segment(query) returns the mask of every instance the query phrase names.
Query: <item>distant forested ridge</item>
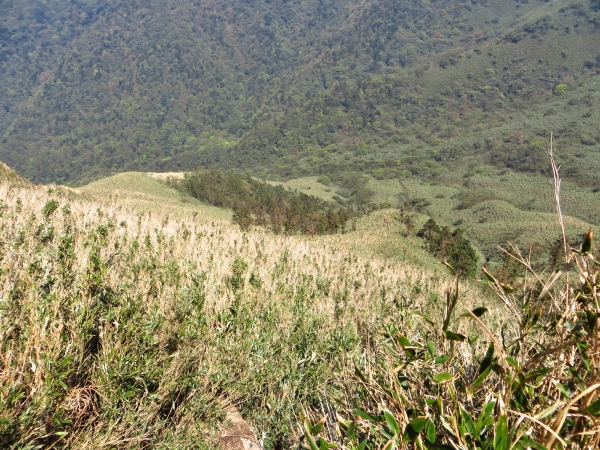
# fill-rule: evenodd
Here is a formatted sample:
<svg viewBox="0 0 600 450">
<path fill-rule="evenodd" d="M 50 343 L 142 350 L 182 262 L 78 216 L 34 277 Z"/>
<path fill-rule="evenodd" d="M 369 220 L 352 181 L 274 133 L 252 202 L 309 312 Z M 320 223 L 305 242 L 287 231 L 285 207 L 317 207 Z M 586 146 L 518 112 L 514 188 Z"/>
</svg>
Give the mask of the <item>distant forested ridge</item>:
<svg viewBox="0 0 600 450">
<path fill-rule="evenodd" d="M 404 171 L 423 177 L 434 177 L 468 159 L 478 163 L 537 173 L 549 131 L 553 130 L 563 149 L 557 157 L 569 171 L 565 175 L 582 183 L 592 184 L 599 165 L 600 135 L 597 130 L 600 59 L 600 5 L 597 0 L 507 2 L 498 0 L 439 0 L 434 2 L 379 0 L 359 4 L 346 0 L 236 0 L 224 3 L 211 0 L 183 3 L 176 1 L 105 0 L 100 2 L 57 0 L 50 5 L 41 0 L 0 3 L 0 159 L 37 182 L 82 182 L 118 170 L 187 170 L 201 166 L 246 169 L 262 177 L 359 172 L 379 177 L 396 177 Z"/>
</svg>

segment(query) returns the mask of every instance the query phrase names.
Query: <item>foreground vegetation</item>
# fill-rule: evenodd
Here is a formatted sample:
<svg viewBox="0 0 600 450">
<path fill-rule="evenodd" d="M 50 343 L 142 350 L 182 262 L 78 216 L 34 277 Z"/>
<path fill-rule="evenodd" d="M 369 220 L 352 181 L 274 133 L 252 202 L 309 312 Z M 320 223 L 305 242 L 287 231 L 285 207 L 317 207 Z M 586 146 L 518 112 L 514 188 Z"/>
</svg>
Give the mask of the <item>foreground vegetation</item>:
<svg viewBox="0 0 600 450">
<path fill-rule="evenodd" d="M 564 276 L 557 272 L 539 273 L 513 248 L 523 270 L 511 287 L 497 275 L 484 271 L 487 288 L 498 297 L 488 296 L 470 280 L 460 281 L 436 271 L 366 255 L 365 242 L 390 248 L 389 236 L 377 235 L 388 227 L 396 229 L 396 240 L 418 247 L 418 239 L 399 235 L 400 223 L 384 209 L 373 214 L 373 230 L 360 221 L 356 231 L 334 236 L 282 236 L 254 226 L 245 232 L 225 221 L 207 218 L 193 212 L 176 217 L 107 195 L 98 200 L 65 188 L 32 186 L 2 166 L 0 216 L 0 441 L 8 448 L 217 448 L 226 408 L 235 404 L 262 438 L 265 449 L 310 448 L 444 448 L 595 448 L 599 438 L 600 401 L 597 396 L 598 284 L 591 233 L 571 256 Z M 572 271 L 579 269 L 583 279 L 573 282 Z M 156 186 L 144 180 L 135 186 Z"/>
<path fill-rule="evenodd" d="M 468 336 L 450 330 L 451 317 L 459 298 L 458 286 L 447 291 L 445 315 L 439 322 L 421 315 L 423 332 L 406 336 L 402 323 L 384 332 L 373 355 L 371 373 L 366 375 L 357 368 L 355 374 L 340 383 L 369 393 L 370 398 L 357 409 L 344 406 L 333 415 L 304 414 L 303 425 L 308 446 L 313 450 L 336 448 L 359 449 L 369 448 L 552 449 L 596 449 L 600 444 L 600 402 L 598 376 L 600 365 L 597 352 L 599 335 L 598 266 L 590 252 L 593 235 L 591 231 L 584 236 L 580 249 L 567 249 L 567 261 L 572 262 L 582 276 L 576 283 L 557 283 L 561 273 L 553 272 L 545 277 L 532 270 L 529 261 L 514 247 L 511 254 L 533 279 L 521 286 L 518 293 L 485 270 L 487 281 L 504 303 L 510 315 L 503 320 L 498 331 L 484 318 L 489 309 L 478 307 L 461 315 L 476 324 L 481 334 Z M 477 342 L 480 336 L 486 343 Z"/>
<path fill-rule="evenodd" d="M 315 424 L 305 412 L 303 419 L 305 437 L 312 450 L 342 447 L 352 449 L 377 448 L 393 449 L 400 448 L 563 449 L 567 448 L 590 449 L 600 446 L 600 401 L 598 377 L 600 362 L 598 355 L 600 302 L 599 296 L 599 266 L 593 255 L 593 233 L 590 229 L 576 248 L 569 248 L 561 210 L 559 171 L 550 152 L 555 188 L 556 208 L 562 233 L 560 245 L 564 258 L 562 266 L 568 273 L 564 277 L 561 271 L 538 272 L 532 267 L 530 255 L 525 257 L 514 244 L 505 252 L 525 273 L 514 287 L 501 281 L 483 267 L 485 279 L 508 310 L 499 327 L 490 326 L 485 317 L 489 310 L 482 306 L 467 312 L 461 316 L 473 322 L 482 334 L 470 336 L 453 331 L 452 315 L 458 304 L 459 282 L 447 291 L 445 311 L 440 321 L 419 314 L 424 326 L 421 333 L 406 335 L 403 327 L 393 327 L 383 333 L 367 375 L 358 368 L 353 377 L 342 381 L 344 385 L 355 386 L 369 393 L 370 401 L 362 405 L 362 409 L 348 409 L 325 416 Z M 476 342 L 483 336 L 486 344 Z"/>
<path fill-rule="evenodd" d="M 303 407 L 317 407 L 330 398 L 329 387 L 340 374 L 352 371 L 354 363 L 364 357 L 371 338 L 404 307 L 422 307 L 433 312 L 441 307 L 436 299 L 450 280 L 383 260 L 359 258 L 348 251 L 338 251 L 324 240 L 277 236 L 258 230 L 244 233 L 224 221 L 203 222 L 199 216 L 175 220 L 158 212 L 139 214 L 109 200 L 105 205 L 56 188 L 17 186 L 2 178 L 0 290 L 1 400 L 0 440 L 10 448 L 41 446 L 92 448 L 107 447 L 140 448 L 149 444 L 159 448 L 214 448 L 225 405 L 234 403 L 264 436 L 265 448 L 288 448 L 298 442 L 301 432 L 295 425 Z"/>
</svg>

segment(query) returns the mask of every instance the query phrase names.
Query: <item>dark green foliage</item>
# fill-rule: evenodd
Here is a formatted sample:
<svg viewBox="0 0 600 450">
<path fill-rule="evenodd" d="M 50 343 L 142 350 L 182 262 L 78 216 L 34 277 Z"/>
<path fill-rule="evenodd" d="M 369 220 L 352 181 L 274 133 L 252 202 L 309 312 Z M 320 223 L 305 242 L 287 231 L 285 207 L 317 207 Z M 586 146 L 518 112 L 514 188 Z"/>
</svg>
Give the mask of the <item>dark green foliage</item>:
<svg viewBox="0 0 600 450">
<path fill-rule="evenodd" d="M 82 35 L 101 15 L 106 14 L 109 3 L 105 0 L 79 0 L 75 2 L 68 0 L 55 0 L 49 8 L 48 3 L 41 0 L 26 0 L 12 1 L 0 1 L 0 134 L 3 134 L 20 113 L 19 104 L 27 99 L 33 91 L 39 89 L 50 77 L 54 68 L 61 63 L 61 58 L 71 50 L 71 43 Z"/>
<path fill-rule="evenodd" d="M 348 0 L 289 0 L 180 3 L 174 0 L 148 3 L 136 0 L 94 2 L 58 0 L 50 7 L 43 0 L 3 1 L 0 6 L 0 158 L 28 177 L 40 182 L 82 182 L 118 170 L 188 170 L 197 166 L 242 167 L 262 176 L 294 177 L 309 174 L 368 173 L 378 179 L 396 177 L 405 170 L 428 179 L 459 165 L 463 157 L 473 157 L 517 170 L 537 171 L 535 148 L 509 141 L 494 149 L 473 141 L 472 130 L 514 120 L 513 127 L 521 126 L 520 119 L 512 117 L 525 107 L 542 106 L 551 116 L 581 93 L 589 96 L 578 104 L 583 120 L 562 130 L 564 138 L 589 152 L 598 145 L 593 125 L 596 99 L 582 85 L 595 75 L 597 50 L 564 63 L 560 55 L 545 55 L 545 59 L 496 59 L 491 36 L 515 35 L 498 43 L 506 54 L 518 42 L 553 40 L 559 49 L 567 26 L 596 40 L 594 4 L 570 2 L 554 18 L 543 12 L 544 3 L 469 2 L 446 0 L 434 2 L 383 0 L 358 5 Z M 577 174 L 579 182 L 592 183 L 593 176 L 583 160 Z M 524 132 L 532 141 L 545 132 L 528 125 Z M 570 87 L 563 96 L 553 96 L 553 87 L 564 82 Z M 514 25 L 496 18 L 482 22 L 481 17 L 515 15 Z M 530 12 L 531 20 L 517 17 Z"/>
<path fill-rule="evenodd" d="M 475 250 L 471 245 L 468 239 L 463 236 L 461 231 L 457 229 L 452 232 L 447 226 L 441 227 L 432 219 L 429 219 L 416 235 L 424 239 L 429 251 L 433 253 L 436 257 L 451 265 L 458 275 L 465 277 L 474 277 L 477 269 L 477 255 Z"/>
<path fill-rule="evenodd" d="M 53 200 L 48 201 L 44 206 L 42 210 L 42 213 L 45 219 L 47 219 L 58 209 L 59 203 L 58 201 L 53 199 Z"/>
<path fill-rule="evenodd" d="M 328 203 L 316 197 L 286 190 L 280 186 L 273 186 L 237 172 L 212 170 L 200 170 L 187 175 L 179 187 L 188 194 L 202 201 L 215 206 L 234 209 L 233 220 L 243 229 L 256 225 L 267 227 L 277 233 L 296 234 L 329 234 L 345 231 L 347 221 L 352 213 L 349 209 Z"/>
<path fill-rule="evenodd" d="M 490 162 L 495 165 L 502 167 L 507 167 L 515 170 L 550 175 L 549 171 L 545 165 L 540 163 L 540 161 L 545 161 L 547 152 L 545 146 L 539 141 L 534 141 L 528 144 L 515 145 L 511 143 L 505 143 L 494 145 L 493 142 L 488 143 L 487 147 L 489 151 Z"/>
</svg>

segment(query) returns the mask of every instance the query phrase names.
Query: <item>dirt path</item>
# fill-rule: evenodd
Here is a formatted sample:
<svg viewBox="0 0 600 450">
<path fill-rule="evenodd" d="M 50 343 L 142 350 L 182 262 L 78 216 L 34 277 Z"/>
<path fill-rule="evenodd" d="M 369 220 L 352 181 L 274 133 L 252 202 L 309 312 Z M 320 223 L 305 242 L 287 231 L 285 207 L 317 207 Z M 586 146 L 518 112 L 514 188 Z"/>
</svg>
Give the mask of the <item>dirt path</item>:
<svg viewBox="0 0 600 450">
<path fill-rule="evenodd" d="M 253 431 L 237 410 L 236 408 L 230 407 L 227 412 L 226 419 L 226 427 L 223 431 L 219 439 L 219 443 L 222 450 L 262 450 Z"/>
</svg>

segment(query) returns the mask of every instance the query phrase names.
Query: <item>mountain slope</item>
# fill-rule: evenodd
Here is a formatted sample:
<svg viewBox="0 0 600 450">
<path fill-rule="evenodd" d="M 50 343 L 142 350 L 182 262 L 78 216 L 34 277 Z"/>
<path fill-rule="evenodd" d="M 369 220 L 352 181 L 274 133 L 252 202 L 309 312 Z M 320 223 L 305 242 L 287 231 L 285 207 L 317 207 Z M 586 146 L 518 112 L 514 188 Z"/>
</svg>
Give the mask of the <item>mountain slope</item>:
<svg viewBox="0 0 600 450">
<path fill-rule="evenodd" d="M 166 190 L 159 191 L 152 211 L 145 204 L 132 204 L 123 192 L 136 189 L 151 198 L 155 186 L 123 173 L 118 190 L 114 179 L 93 186 L 99 201 L 58 187 L 19 186 L 0 176 L 0 260 L 0 397 L 3 401 L 0 440 L 6 448 L 37 446 L 60 448 L 116 446 L 133 449 L 141 446 L 214 449 L 227 405 L 235 404 L 256 428 L 267 449 L 292 448 L 301 439 L 295 425 L 302 410 L 315 407 L 325 398 L 319 388 L 352 371 L 372 338 L 404 308 L 419 308 L 435 316 L 441 305 L 429 300 L 440 298 L 451 281 L 440 269 L 432 271 L 381 258 L 360 256 L 336 239 L 277 236 L 260 229 L 243 232 L 236 226 L 197 214 L 191 208 L 175 218 L 163 208 Z M 465 309 L 482 300 L 480 293 L 465 286 L 462 299 Z M 367 230 L 367 241 L 381 238 L 381 223 L 376 230 Z M 358 241 L 354 232 L 342 238 Z M 348 394 L 347 400 L 358 399 L 360 394 Z"/>
<path fill-rule="evenodd" d="M 261 14 L 244 1 L 233 2 L 227 7 L 215 2 L 185 4 L 175 1 L 153 3 L 129 1 L 111 5 L 72 45 L 71 51 L 55 65 L 39 93 L 20 107 L 26 110 L 10 130 L 1 153 L 7 162 L 39 180 L 71 179 L 94 167 L 96 171 L 114 167 L 121 169 L 145 166 L 160 167 L 160 161 L 190 151 L 193 140 L 216 130 L 229 130 L 235 135 L 238 120 L 248 120 L 260 99 L 260 90 L 267 81 L 292 63 L 298 47 L 336 20 L 336 2 L 313 2 L 301 7 L 295 3 L 279 2 L 276 8 L 264 3 Z M 40 164 L 40 158 L 46 160 L 46 170 Z M 22 140 L 23 133 L 29 134 L 27 141 Z M 319 21 L 310 21 L 317 14 Z M 270 28 L 277 24 L 277 33 Z"/>
<path fill-rule="evenodd" d="M 105 13 L 110 2 L 104 0 L 98 1 L 80 0 L 76 1 L 64 0 L 53 1 L 51 8 L 46 2 L 38 0 L 8 0 L 0 3 L 0 72 L 2 79 L 0 93 L 0 133 L 4 133 L 10 125 L 18 116 L 26 99 L 41 89 L 56 66 L 72 48 L 72 43 L 79 38 L 98 17 Z"/>
<path fill-rule="evenodd" d="M 0 158 L 36 181 L 86 180 L 107 172 L 129 170 L 181 170 L 204 164 L 252 169 L 261 176 L 325 173 L 334 170 L 372 171 L 394 165 L 393 177 L 405 169 L 427 177 L 443 166 L 457 165 L 457 158 L 478 154 L 481 162 L 508 166 L 517 170 L 533 170 L 522 150 L 509 136 L 521 132 L 530 143 L 548 135 L 548 128 L 522 123 L 526 110 L 549 117 L 571 107 L 583 118 L 561 133 L 568 155 L 585 154 L 578 176 L 583 183 L 592 179 L 588 155 L 598 150 L 598 135 L 593 126 L 598 96 L 585 85 L 592 82 L 598 67 L 598 1 L 583 0 L 517 3 L 494 1 L 399 2 L 387 0 L 354 4 L 348 1 L 235 1 L 225 6 L 212 1 L 183 4 L 173 1 L 148 3 L 132 0 L 107 4 L 96 12 L 55 61 L 29 99 L 19 103 L 19 117 L 7 130 L 0 144 Z M 498 157 L 497 136 L 502 133 L 500 144 L 506 157 Z"/>
</svg>

